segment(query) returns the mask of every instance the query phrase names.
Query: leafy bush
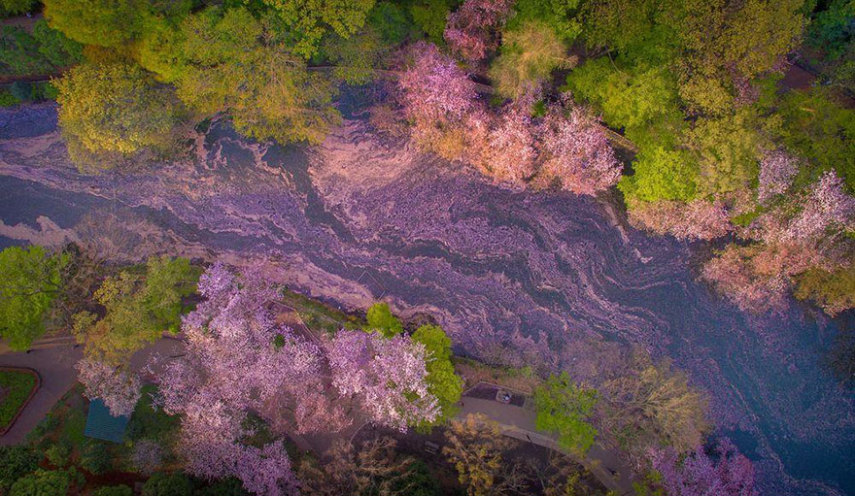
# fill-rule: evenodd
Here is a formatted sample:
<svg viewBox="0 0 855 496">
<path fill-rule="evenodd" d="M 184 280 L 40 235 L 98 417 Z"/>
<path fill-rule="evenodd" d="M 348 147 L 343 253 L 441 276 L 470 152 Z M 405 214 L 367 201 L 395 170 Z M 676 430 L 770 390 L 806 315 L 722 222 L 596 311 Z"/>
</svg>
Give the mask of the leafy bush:
<svg viewBox="0 0 855 496">
<path fill-rule="evenodd" d="M 142 496 L 190 496 L 194 493 L 192 481 L 185 475 L 181 473 L 172 473 L 158 472 L 148 479 L 144 485 L 142 491 Z"/>
<path fill-rule="evenodd" d="M 366 316 L 369 331 L 378 331 L 385 337 L 391 337 L 403 333 L 403 327 L 399 319 L 392 315 L 388 303 L 380 302 L 371 306 L 368 310 Z"/>
<path fill-rule="evenodd" d="M 14 482 L 25 475 L 35 471 L 38 467 L 39 458 L 28 446 L 0 446 L 0 492 L 4 493 L 9 490 Z"/>
<path fill-rule="evenodd" d="M 17 480 L 12 486 L 8 496 L 58 496 L 67 494 L 72 482 L 70 471 L 52 471 L 38 470 L 33 474 Z"/>
<path fill-rule="evenodd" d="M 112 467 L 112 457 L 107 445 L 99 441 L 88 439 L 81 452 L 80 467 L 95 475 L 100 475 L 109 471 Z"/>
<path fill-rule="evenodd" d="M 129 486 L 123 485 L 116 486 L 109 486 L 100 488 L 96 490 L 93 494 L 93 496 L 133 496 L 133 490 Z"/>
<path fill-rule="evenodd" d="M 48 447 L 45 451 L 45 455 L 49 463 L 54 466 L 61 468 L 66 466 L 70 463 L 71 447 L 67 442 L 60 441 Z"/>
</svg>

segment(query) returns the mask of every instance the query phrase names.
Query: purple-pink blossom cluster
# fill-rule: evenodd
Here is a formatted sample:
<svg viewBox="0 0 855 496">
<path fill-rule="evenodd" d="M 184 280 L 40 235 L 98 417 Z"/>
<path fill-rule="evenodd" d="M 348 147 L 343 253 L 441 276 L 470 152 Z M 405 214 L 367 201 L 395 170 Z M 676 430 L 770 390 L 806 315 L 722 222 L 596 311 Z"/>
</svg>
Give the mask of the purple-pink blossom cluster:
<svg viewBox="0 0 855 496">
<path fill-rule="evenodd" d="M 702 447 L 698 447 L 694 452 L 682 458 L 673 451 L 660 451 L 652 453 L 654 467 L 662 474 L 662 483 L 670 496 L 755 496 L 753 465 L 744 455 L 740 454 L 732 443 L 726 437 L 718 443 L 714 450 L 713 456 L 708 455 Z"/>
<path fill-rule="evenodd" d="M 125 370 L 105 364 L 99 361 L 88 358 L 84 358 L 75 364 L 78 374 L 78 379 L 85 387 L 85 395 L 91 399 L 101 399 L 114 416 L 130 415 L 134 411 L 135 406 L 141 395 L 141 384 L 136 374 L 128 374 Z"/>
<path fill-rule="evenodd" d="M 378 333 L 369 333 L 341 329 L 328 344 L 327 354 L 332 374 L 332 383 L 341 395 L 356 398 L 375 423 L 404 430 L 411 424 L 425 421 L 430 422 L 437 418 L 439 411 L 437 399 L 429 393 L 426 381 L 425 352 L 424 346 L 404 336 L 385 338 Z"/>
</svg>

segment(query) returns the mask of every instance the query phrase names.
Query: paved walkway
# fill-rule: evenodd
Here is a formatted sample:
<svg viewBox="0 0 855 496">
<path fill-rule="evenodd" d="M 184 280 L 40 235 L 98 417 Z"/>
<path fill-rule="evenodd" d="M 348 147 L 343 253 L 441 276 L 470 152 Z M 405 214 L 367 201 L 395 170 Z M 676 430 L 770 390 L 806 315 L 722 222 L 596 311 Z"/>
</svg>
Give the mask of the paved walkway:
<svg viewBox="0 0 855 496">
<path fill-rule="evenodd" d="M 566 453 L 566 451 L 560 448 L 556 440 L 557 436 L 551 436 L 538 432 L 535 426 L 536 413 L 527 408 L 505 404 L 494 400 L 470 397 L 464 394 L 457 417 L 463 418 L 470 414 L 483 414 L 500 424 L 507 436 L 532 443 Z M 583 459 L 573 456 L 602 483 L 607 489 L 615 491 L 622 496 L 635 494 L 633 487 L 632 470 L 611 451 L 606 449 L 600 443 L 595 443 Z"/>
<path fill-rule="evenodd" d="M 5 346 L 0 347 L 0 366 L 21 367 L 28 367 L 37 371 L 41 378 L 41 386 L 32 399 L 7 433 L 0 437 L 0 445 L 18 444 L 24 441 L 27 435 L 46 415 L 51 409 L 77 382 L 77 372 L 74 368 L 74 364 L 83 357 L 82 346 L 74 348 L 74 337 L 64 336 L 43 339 L 34 343 L 30 352 L 14 352 Z M 170 338 L 162 338 L 152 345 L 136 353 L 131 360 L 131 368 L 140 370 L 154 353 L 166 356 L 173 356 L 183 353 L 183 342 Z"/>
<path fill-rule="evenodd" d="M 39 423 L 61 397 L 76 383 L 77 375 L 73 366 L 82 356 L 82 348 L 74 348 L 73 342 L 59 341 L 55 345 L 42 342 L 36 343 L 30 353 L 22 352 L 0 351 L 0 366 L 27 367 L 37 370 L 41 378 L 41 386 L 7 433 L 0 437 L 0 445 L 20 444 L 29 432 Z"/>
</svg>

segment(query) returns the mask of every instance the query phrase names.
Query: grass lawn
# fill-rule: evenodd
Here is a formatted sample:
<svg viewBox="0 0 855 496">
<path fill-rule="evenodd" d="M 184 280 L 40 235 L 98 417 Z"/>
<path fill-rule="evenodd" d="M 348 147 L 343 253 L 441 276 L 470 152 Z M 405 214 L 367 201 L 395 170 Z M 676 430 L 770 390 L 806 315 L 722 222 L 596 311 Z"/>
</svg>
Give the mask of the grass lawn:
<svg viewBox="0 0 855 496">
<path fill-rule="evenodd" d="M 4 429 L 10 424 L 17 413 L 29 396 L 36 384 L 36 379 L 31 373 L 14 371 L 0 371 L 0 430 Z"/>
</svg>

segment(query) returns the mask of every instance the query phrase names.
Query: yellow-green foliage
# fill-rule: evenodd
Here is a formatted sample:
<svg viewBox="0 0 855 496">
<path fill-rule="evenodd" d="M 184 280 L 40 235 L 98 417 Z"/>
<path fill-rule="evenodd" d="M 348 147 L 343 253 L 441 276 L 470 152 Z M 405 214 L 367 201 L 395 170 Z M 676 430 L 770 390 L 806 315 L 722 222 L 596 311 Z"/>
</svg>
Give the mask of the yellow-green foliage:
<svg viewBox="0 0 855 496">
<path fill-rule="evenodd" d="M 156 83 L 151 75 L 137 66 L 129 64 L 84 64 L 75 67 L 54 83 L 59 91 L 57 100 L 60 104 L 59 123 L 74 160 L 75 145 L 81 151 L 93 154 L 108 153 L 130 156 L 144 148 L 152 148 L 165 152 L 175 143 L 176 129 L 182 119 L 182 109 L 171 88 Z"/>
<path fill-rule="evenodd" d="M 45 16 L 51 26 L 61 31 L 70 38 L 81 43 L 104 46 L 117 46 L 132 39 L 136 33 L 137 27 L 135 20 L 139 12 L 140 4 L 139 0 L 44 0 L 45 8 Z"/>
<path fill-rule="evenodd" d="M 169 61 L 169 54 L 147 55 L 148 66 L 165 68 L 164 78 L 175 82 L 179 98 L 196 111 L 208 115 L 225 110 L 232 116 L 236 129 L 243 134 L 260 140 L 274 139 L 282 143 L 297 141 L 320 142 L 331 125 L 338 122 L 339 116 L 331 104 L 333 92 L 332 83 L 322 74 L 310 73 L 306 68 L 305 62 L 272 43 L 270 30 L 243 8 L 230 9 L 224 12 L 214 7 L 185 19 L 176 40 L 166 36 L 160 46 L 171 53 L 178 51 L 178 61 Z"/>
<path fill-rule="evenodd" d="M 758 123 L 748 108 L 722 118 L 703 118 L 698 120 L 688 137 L 690 145 L 700 156 L 700 179 L 699 184 L 701 192 L 708 194 L 728 192 L 748 188 L 758 173 L 758 153 L 764 148 L 769 148 L 767 143 L 757 129 Z"/>
<path fill-rule="evenodd" d="M 165 330 L 177 331 L 182 310 L 182 298 L 194 292 L 198 273 L 185 258 L 152 257 L 147 262 L 144 274 L 131 270 L 124 270 L 118 275 L 107 278 L 95 294 L 95 298 L 105 308 L 105 316 L 99 320 L 96 315 L 85 311 L 75 315 L 74 332 L 80 342 L 86 345 L 85 351 L 88 356 L 106 363 L 118 365 L 147 344 L 156 341 Z"/>
<path fill-rule="evenodd" d="M 489 74 L 500 94 L 510 97 L 518 97 L 537 88 L 548 78 L 554 69 L 570 65 L 570 60 L 567 55 L 565 43 L 544 23 L 537 21 L 529 21 L 514 29 L 504 33 L 500 56 L 492 64 Z"/>
<path fill-rule="evenodd" d="M 441 423 L 453 416 L 456 412 L 455 404 L 461 399 L 463 380 L 455 373 L 454 366 L 451 361 L 451 340 L 440 326 L 425 325 L 418 328 L 412 336 L 412 340 L 423 344 L 429 356 L 426 366 L 428 374 L 427 379 L 429 391 L 438 399 L 441 410 L 441 414 L 435 423 Z"/>
<path fill-rule="evenodd" d="M 286 27 L 286 33 L 292 37 L 293 52 L 308 59 L 316 54 L 320 43 L 325 34 L 331 31 L 343 38 L 347 38 L 357 33 L 365 23 L 367 14 L 375 4 L 375 0 L 260 0 L 265 4 L 273 8 Z M 249 4 L 249 0 L 244 1 Z"/>
<path fill-rule="evenodd" d="M 15 350 L 26 350 L 34 340 L 45 332 L 45 320 L 49 309 L 61 290 L 62 280 L 61 271 L 68 264 L 69 258 L 63 254 L 50 254 L 40 246 L 10 247 L 0 252 L 0 337 L 7 339 L 11 348 Z"/>
<path fill-rule="evenodd" d="M 829 314 L 834 315 L 847 309 L 855 307 L 855 265 L 850 265 L 831 272 L 820 269 L 811 269 L 798 276 L 795 296 L 800 299 L 810 299 L 815 301 Z"/>
<path fill-rule="evenodd" d="M 633 164 L 634 176 L 624 176 L 617 186 L 626 196 L 628 200 L 656 201 L 662 199 L 687 201 L 693 198 L 696 193 L 698 174 L 697 164 L 689 153 L 681 150 L 671 149 L 666 149 L 660 146 L 647 148 L 642 150 Z"/>
</svg>

